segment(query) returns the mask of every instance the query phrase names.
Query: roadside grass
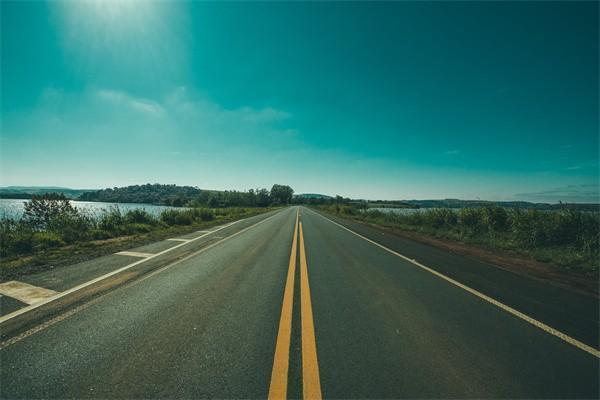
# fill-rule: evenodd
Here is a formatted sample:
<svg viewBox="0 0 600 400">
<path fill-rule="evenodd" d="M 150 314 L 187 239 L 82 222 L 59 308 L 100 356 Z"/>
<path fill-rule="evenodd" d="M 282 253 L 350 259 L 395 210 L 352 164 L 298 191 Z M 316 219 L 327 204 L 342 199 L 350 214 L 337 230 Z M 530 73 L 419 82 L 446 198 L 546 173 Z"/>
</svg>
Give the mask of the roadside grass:
<svg viewBox="0 0 600 400">
<path fill-rule="evenodd" d="M 192 208 L 180 210 L 167 210 L 156 217 L 141 209 L 136 209 L 123 213 L 117 208 L 110 208 L 98 218 L 91 218 L 81 213 L 69 214 L 59 213 L 44 223 L 25 217 L 18 221 L 4 219 L 0 220 L 0 280 L 5 281 L 24 275 L 75 263 L 169 238 L 267 212 L 276 209 L 271 207 L 252 208 L 232 207 L 223 209 Z"/>
<path fill-rule="evenodd" d="M 597 277 L 600 264 L 600 213 L 565 210 L 546 212 L 534 210 L 509 209 L 496 206 L 488 207 L 453 209 L 427 209 L 410 214 L 388 213 L 375 210 L 362 210 L 355 207 L 338 205 L 317 207 L 320 209 L 347 218 L 398 230 L 414 232 L 423 236 L 450 240 L 526 257 L 557 266 L 564 270 L 574 271 Z"/>
</svg>

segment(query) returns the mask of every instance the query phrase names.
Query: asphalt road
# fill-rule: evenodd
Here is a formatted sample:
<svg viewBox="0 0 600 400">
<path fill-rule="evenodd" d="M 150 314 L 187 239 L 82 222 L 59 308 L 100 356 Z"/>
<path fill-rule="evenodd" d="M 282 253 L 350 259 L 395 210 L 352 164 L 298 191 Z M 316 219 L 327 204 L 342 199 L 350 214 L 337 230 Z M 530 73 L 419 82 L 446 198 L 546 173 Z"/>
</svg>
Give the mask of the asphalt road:
<svg viewBox="0 0 600 400">
<path fill-rule="evenodd" d="M 196 254 L 188 252 L 184 260 L 147 273 L 136 279 L 28 331 L 0 348 L 0 393 L 2 398 L 259 398 L 267 397 L 314 398 L 598 398 L 599 380 L 597 301 L 555 288 L 548 289 L 519 276 L 496 275 L 474 261 L 446 253 L 449 267 L 440 251 L 343 223 L 365 237 L 360 237 L 307 208 L 291 207 L 275 214 L 262 216 L 245 225 L 243 230 L 223 231 L 222 236 L 236 235 Z M 372 240 L 418 261 L 473 290 L 469 291 L 365 239 Z M 493 297 L 498 304 L 483 299 L 478 293 Z M 507 311 L 506 307 L 526 314 L 520 317 Z M 550 327 L 566 335 L 548 332 Z"/>
</svg>

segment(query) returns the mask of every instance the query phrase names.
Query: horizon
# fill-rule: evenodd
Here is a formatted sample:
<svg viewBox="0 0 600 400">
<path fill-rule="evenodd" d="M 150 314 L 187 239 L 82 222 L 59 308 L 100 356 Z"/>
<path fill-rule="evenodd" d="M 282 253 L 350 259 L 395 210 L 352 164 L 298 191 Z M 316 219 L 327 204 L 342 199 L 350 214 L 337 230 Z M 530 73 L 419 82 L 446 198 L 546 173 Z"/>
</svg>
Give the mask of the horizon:
<svg viewBox="0 0 600 400">
<path fill-rule="evenodd" d="M 526 200 L 500 200 L 477 198 L 459 198 L 447 197 L 445 198 L 350 198 L 351 200 L 378 201 L 441 201 L 448 200 L 492 202 L 525 202 L 535 204 L 550 204 L 555 205 L 560 203 L 567 204 L 600 204 L 600 201 L 592 202 L 573 202 L 563 201 L 549 202 Z M 50 185 L 46 186 L 36 186 L 12 185 L 10 186 L 0 186 L 0 190 L 4 190 L 13 188 L 26 189 L 54 189 L 90 191 L 99 191 L 115 187 L 93 188 L 74 187 L 54 186 Z M 211 191 L 247 191 L 252 189 L 256 190 L 261 188 L 238 189 L 232 188 L 219 189 L 211 188 L 204 188 L 199 186 L 189 185 L 176 185 L 178 186 L 186 186 L 193 187 L 200 190 Z M 319 193 L 311 192 L 294 192 L 294 196 L 309 195 L 326 196 L 334 199 L 338 194 Z M 161 184 L 159 183 L 149 183 L 136 184 L 139 186 L 149 184 Z M 175 184 L 166 183 L 160 185 L 175 185 Z M 137 186 L 135 184 L 129 186 Z M 264 188 L 269 190 L 269 187 Z"/>
<path fill-rule="evenodd" d="M 158 182 L 225 190 L 246 190 L 278 183 L 290 185 L 298 193 L 318 193 L 364 199 L 473 199 L 551 203 L 600 203 L 600 177 L 598 125 L 598 2 L 497 3 L 308 3 L 92 2 L 1 2 L 2 19 L 1 186 L 56 186 L 72 188 L 104 188 Z"/>
</svg>

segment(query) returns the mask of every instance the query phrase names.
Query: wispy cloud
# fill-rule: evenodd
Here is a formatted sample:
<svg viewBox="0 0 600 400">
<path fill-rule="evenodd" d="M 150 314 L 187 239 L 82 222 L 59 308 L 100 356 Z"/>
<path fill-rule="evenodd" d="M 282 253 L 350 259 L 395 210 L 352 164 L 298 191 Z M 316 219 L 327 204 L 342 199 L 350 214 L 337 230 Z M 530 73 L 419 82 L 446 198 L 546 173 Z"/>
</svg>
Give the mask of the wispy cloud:
<svg viewBox="0 0 600 400">
<path fill-rule="evenodd" d="M 161 105 L 154 101 L 147 99 L 132 96 L 125 92 L 106 89 L 96 90 L 95 94 L 98 98 L 111 104 L 119 107 L 123 107 L 131 111 L 136 111 L 151 116 L 164 116 L 165 110 Z"/>
<path fill-rule="evenodd" d="M 457 155 L 461 152 L 458 150 L 448 150 L 443 153 L 446 155 Z"/>
</svg>

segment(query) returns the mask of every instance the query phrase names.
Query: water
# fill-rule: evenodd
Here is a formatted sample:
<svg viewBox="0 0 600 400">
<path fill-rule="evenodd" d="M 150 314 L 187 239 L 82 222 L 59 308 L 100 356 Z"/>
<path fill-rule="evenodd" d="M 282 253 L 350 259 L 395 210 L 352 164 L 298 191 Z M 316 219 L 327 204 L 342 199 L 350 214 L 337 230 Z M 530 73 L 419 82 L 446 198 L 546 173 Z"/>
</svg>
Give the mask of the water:
<svg viewBox="0 0 600 400">
<path fill-rule="evenodd" d="M 425 209 L 411 208 L 380 208 L 374 207 L 372 208 L 368 208 L 368 211 L 379 211 L 385 213 L 391 213 L 403 215 L 410 215 L 420 211 L 423 211 Z"/>
<path fill-rule="evenodd" d="M 118 203 L 96 202 L 74 201 L 70 201 L 72 205 L 88 215 L 99 217 L 104 212 L 112 207 L 118 207 L 122 213 L 135 209 L 143 209 L 154 216 L 158 216 L 162 211 L 175 208 L 173 207 L 147 204 L 131 203 Z M 5 217 L 11 219 L 19 219 L 22 215 L 24 211 L 24 207 L 23 203 L 28 200 L 20 199 L 0 199 L 0 217 Z"/>
</svg>

